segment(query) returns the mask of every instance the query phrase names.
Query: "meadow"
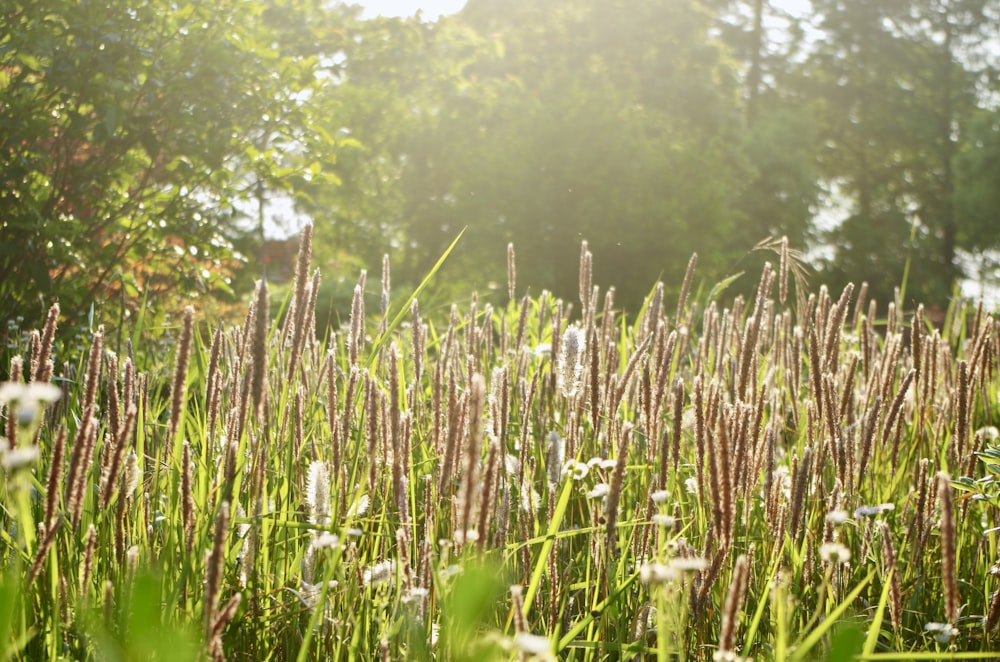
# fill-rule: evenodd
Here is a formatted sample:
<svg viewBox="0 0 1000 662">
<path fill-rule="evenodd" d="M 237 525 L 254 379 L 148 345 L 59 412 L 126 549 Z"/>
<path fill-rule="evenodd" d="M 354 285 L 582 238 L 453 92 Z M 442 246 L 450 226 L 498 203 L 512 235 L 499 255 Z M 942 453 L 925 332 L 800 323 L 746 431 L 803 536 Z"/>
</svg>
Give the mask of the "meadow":
<svg viewBox="0 0 1000 662">
<path fill-rule="evenodd" d="M 693 257 L 677 301 L 655 285 L 639 314 L 627 319 L 614 306 L 614 291 L 592 283 L 592 254 L 582 245 L 579 301 L 519 294 L 513 246 L 508 249 L 508 304 L 495 307 L 471 298 L 426 318 L 418 302 L 426 281 L 403 299 L 392 293 L 386 260 L 378 306 L 366 306 L 367 275 L 361 274 L 345 325 L 317 338 L 315 323 L 319 274 L 310 267 L 310 228 L 300 245 L 295 280 L 273 320 L 267 283 L 259 283 L 242 323 L 210 329 L 191 307 L 183 311 L 166 361 L 130 345 L 114 354 L 98 328 L 79 357 L 54 348 L 59 310 L 9 354 L 10 381 L 0 386 L 3 416 L 0 607 L 0 658 L 126 660 L 509 660 L 946 660 L 998 658 L 1000 453 L 996 438 L 1000 322 L 976 307 L 955 303 L 936 326 L 922 308 L 868 300 L 864 286 L 808 291 L 786 242 L 770 242 L 775 266 L 765 266 L 753 297 L 728 296 L 726 284 L 698 289 Z"/>
</svg>

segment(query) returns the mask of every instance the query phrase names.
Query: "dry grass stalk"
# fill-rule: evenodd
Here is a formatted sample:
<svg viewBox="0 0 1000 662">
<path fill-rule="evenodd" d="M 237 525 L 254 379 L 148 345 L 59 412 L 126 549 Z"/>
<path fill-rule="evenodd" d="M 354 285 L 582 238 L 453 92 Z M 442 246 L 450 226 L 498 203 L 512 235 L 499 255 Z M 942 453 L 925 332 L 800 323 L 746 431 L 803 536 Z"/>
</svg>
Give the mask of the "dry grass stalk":
<svg viewBox="0 0 1000 662">
<path fill-rule="evenodd" d="M 794 468 L 789 517 L 791 527 L 790 532 L 793 541 L 797 541 L 802 528 L 802 522 L 805 499 L 812 472 L 812 449 L 808 445 L 803 451 L 802 457 L 793 463 Z"/>
<path fill-rule="evenodd" d="M 957 407 L 954 436 L 951 446 L 951 450 L 956 458 L 964 459 L 968 442 L 969 431 L 970 393 L 970 383 L 969 366 L 965 360 L 959 360 L 957 367 L 958 384 Z"/>
<path fill-rule="evenodd" d="M 185 440 L 182 446 L 182 459 L 180 480 L 182 527 L 186 549 L 191 553 L 193 549 L 195 526 L 195 503 L 193 491 L 193 475 L 194 465 L 191 458 L 191 451 L 189 442 Z"/>
<path fill-rule="evenodd" d="M 693 253 L 688 262 L 678 298 L 678 304 L 675 319 L 675 328 L 680 329 L 686 322 L 685 310 L 686 312 L 687 301 L 693 281 L 694 273 L 697 263 L 697 253 Z"/>
<path fill-rule="evenodd" d="M 750 578 L 750 563 L 746 555 L 740 555 L 736 561 L 731 581 L 723 609 L 721 631 L 718 650 L 718 654 L 735 653 L 735 636 L 739 621 L 738 616 L 745 600 Z"/>
<path fill-rule="evenodd" d="M 187 377 L 193 341 L 194 325 L 194 308 L 188 305 L 184 310 L 184 318 L 181 333 L 177 345 L 174 369 L 171 384 L 171 399 L 169 425 L 164 440 L 164 461 L 168 463 L 172 455 L 172 449 L 179 432 L 186 399 Z"/>
<path fill-rule="evenodd" d="M 486 470 L 483 476 L 483 490 L 479 502 L 479 516 L 476 526 L 476 531 L 479 535 L 478 544 L 480 549 L 485 549 L 489 538 L 490 522 L 496 502 L 495 497 L 500 471 L 500 444 L 495 438 L 490 441 L 489 449 L 486 453 Z"/>
<path fill-rule="evenodd" d="M 954 518 L 952 489 L 950 476 L 944 472 L 938 472 L 936 479 L 939 503 L 941 513 L 940 532 L 942 559 L 942 576 L 944 588 L 945 606 L 945 620 L 952 625 L 957 625 L 959 605 L 959 593 L 957 579 L 956 552 L 956 535 Z"/>
<path fill-rule="evenodd" d="M 512 242 L 507 245 L 507 268 L 508 290 L 508 297 L 511 302 L 515 301 L 516 287 L 516 277 L 515 254 L 514 245 Z"/>
<path fill-rule="evenodd" d="M 482 375 L 475 374 L 470 382 L 469 413 L 469 423 L 466 435 L 463 460 L 462 491 L 460 503 L 461 510 L 458 522 L 460 526 L 456 539 L 463 544 L 470 542 L 469 536 L 478 482 L 478 473 L 482 444 L 482 414 L 485 402 L 485 382 Z"/>
<path fill-rule="evenodd" d="M 630 438 L 633 427 L 632 423 L 626 422 L 621 426 L 617 448 L 617 456 L 610 480 L 606 504 L 606 523 L 605 528 L 608 550 L 614 550 L 616 546 L 616 530 L 618 517 L 619 503 L 621 498 L 628 455 Z"/>
<path fill-rule="evenodd" d="M 84 498 L 86 490 L 87 476 L 93 460 L 93 450 L 97 440 L 99 422 L 93 414 L 96 405 L 92 405 L 85 411 L 81 425 L 74 439 L 68 474 L 65 486 L 65 507 L 69 513 L 74 528 L 78 527 L 82 515 Z"/>
<path fill-rule="evenodd" d="M 902 615 L 902 608 L 901 587 L 895 549 L 892 542 L 890 526 L 882 520 L 879 524 L 882 538 L 882 559 L 886 572 L 890 574 L 890 594 L 889 598 L 890 618 L 894 631 L 899 631 Z"/>
<path fill-rule="evenodd" d="M 584 317 L 591 303 L 590 298 L 592 286 L 593 268 L 593 258 L 592 254 L 588 249 L 588 243 L 584 240 L 581 245 L 579 272 L 579 297 Z"/>
<path fill-rule="evenodd" d="M 266 281 L 262 279 L 257 283 L 253 306 L 253 328 L 250 369 L 253 375 L 252 379 L 251 396 L 256 417 L 261 417 L 266 397 L 267 379 L 267 374 L 269 363 L 267 338 L 270 325 L 269 316 L 269 295 Z"/>
<path fill-rule="evenodd" d="M 225 565 L 226 544 L 230 515 L 230 503 L 224 500 L 220 505 L 214 528 L 212 549 L 206 553 L 205 568 L 204 619 L 204 628 L 206 640 L 210 641 L 213 630 L 219 615 L 218 605 Z"/>
<path fill-rule="evenodd" d="M 107 455 L 108 460 L 102 469 L 101 476 L 101 483 L 99 489 L 99 503 L 98 508 L 102 510 L 108 506 L 111 496 L 114 484 L 118 480 L 119 472 L 127 450 L 130 448 L 130 441 L 137 418 L 138 413 L 137 408 L 134 404 L 129 404 L 124 421 L 112 438 L 112 443 Z"/>
<path fill-rule="evenodd" d="M 359 282 L 354 289 L 351 311 L 349 318 L 350 328 L 348 339 L 348 356 L 351 367 L 358 367 L 358 359 L 360 350 L 364 343 L 365 327 L 364 284 L 366 280 L 366 272 L 362 271 L 359 278 Z"/>
<path fill-rule="evenodd" d="M 80 591 L 85 598 L 89 591 L 90 578 L 93 570 L 94 554 L 97 544 L 97 532 L 92 523 L 88 528 L 83 558 L 83 562 L 81 566 L 80 583 Z"/>
<path fill-rule="evenodd" d="M 96 402 L 103 354 L 103 343 L 104 327 L 100 326 L 93 336 L 86 371 L 84 394 L 81 406 L 81 411 L 86 411 L 94 406 Z M 12 369 L 12 381 L 18 381 L 13 376 Z"/>
<path fill-rule="evenodd" d="M 53 344 L 57 328 L 60 309 L 58 301 L 49 308 L 45 324 L 38 345 L 38 352 L 37 357 L 33 356 L 31 367 L 31 381 L 38 382 L 49 382 L 53 372 L 53 363 L 51 359 Z"/>
<path fill-rule="evenodd" d="M 49 463 L 49 470 L 46 481 L 45 504 L 43 522 L 47 531 L 53 530 L 56 525 L 58 501 L 58 487 L 62 474 L 66 440 L 68 434 L 65 426 L 60 426 L 55 438 Z"/>
</svg>

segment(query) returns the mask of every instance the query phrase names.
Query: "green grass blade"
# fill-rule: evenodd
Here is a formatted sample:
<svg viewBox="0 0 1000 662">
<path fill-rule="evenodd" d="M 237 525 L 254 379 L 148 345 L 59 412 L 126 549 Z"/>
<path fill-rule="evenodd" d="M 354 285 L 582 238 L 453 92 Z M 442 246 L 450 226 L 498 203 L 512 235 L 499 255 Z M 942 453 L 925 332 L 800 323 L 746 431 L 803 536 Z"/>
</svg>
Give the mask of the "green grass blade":
<svg viewBox="0 0 1000 662">
<path fill-rule="evenodd" d="M 426 287 L 442 266 L 467 230 L 467 225 L 458 234 L 402 305 L 385 330 L 374 342 L 367 362 L 369 367 L 373 365 L 381 349 L 401 322 L 410 316 L 410 305 Z"/>
<path fill-rule="evenodd" d="M 862 655 L 869 655 L 873 653 L 877 644 L 882 624 L 894 573 L 895 569 L 891 569 L 885 578 L 882 592 L 862 650 Z"/>
<path fill-rule="evenodd" d="M 831 612 L 812 630 L 808 634 L 792 652 L 789 658 L 795 662 L 804 659 L 811 650 L 838 621 L 839 617 L 845 612 L 872 580 L 876 571 L 872 570 L 846 597 L 835 609 Z"/>
<path fill-rule="evenodd" d="M 542 578 L 548 563 L 548 558 L 567 508 L 574 485 L 573 480 L 565 480 L 552 518 L 549 524 L 546 537 L 541 548 L 531 575 L 530 581 L 524 596 L 523 611 L 526 617 L 529 613 L 534 599 L 540 587 Z"/>
</svg>

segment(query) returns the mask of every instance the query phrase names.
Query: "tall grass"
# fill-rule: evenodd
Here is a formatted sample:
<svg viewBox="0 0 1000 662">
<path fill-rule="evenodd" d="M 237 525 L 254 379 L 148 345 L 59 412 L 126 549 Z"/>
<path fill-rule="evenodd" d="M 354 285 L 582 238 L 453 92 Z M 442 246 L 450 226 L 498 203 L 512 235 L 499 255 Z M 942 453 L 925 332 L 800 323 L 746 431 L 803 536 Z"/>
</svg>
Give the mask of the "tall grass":
<svg viewBox="0 0 1000 662">
<path fill-rule="evenodd" d="M 4 405 L 0 542 L 0 657 L 16 659 L 656 659 L 966 659 L 993 656 L 1000 613 L 995 482 L 998 325 L 989 315 L 955 306 L 942 330 L 926 324 L 923 314 L 864 300 L 864 288 L 788 295 L 788 243 L 778 242 L 779 269 L 764 268 L 754 299 L 690 301 L 694 258 L 675 309 L 656 286 L 638 318 L 624 319 L 591 279 L 592 255 L 582 248 L 580 302 L 516 296 L 513 248 L 508 250 L 510 303 L 499 309 L 472 298 L 438 319 L 425 318 L 414 296 L 394 306 L 385 264 L 380 314 L 366 315 L 362 274 L 347 326 L 317 341 L 314 328 L 318 273 L 311 272 L 309 240 L 305 240 L 283 320 L 270 321 L 266 283 L 259 284 L 242 326 L 205 330 L 191 310 L 177 329 L 174 364 L 142 374 L 135 356 L 108 353 L 100 331 L 76 364 L 50 365 L 57 312 L 10 360 L 11 381 L 0 390 Z"/>
</svg>

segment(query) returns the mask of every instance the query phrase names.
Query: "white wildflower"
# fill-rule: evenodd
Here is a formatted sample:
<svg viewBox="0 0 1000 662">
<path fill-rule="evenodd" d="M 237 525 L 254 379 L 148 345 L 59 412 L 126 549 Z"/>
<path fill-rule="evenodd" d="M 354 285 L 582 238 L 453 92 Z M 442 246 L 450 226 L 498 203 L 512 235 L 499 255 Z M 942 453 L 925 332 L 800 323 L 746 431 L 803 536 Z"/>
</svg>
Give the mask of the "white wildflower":
<svg viewBox="0 0 1000 662">
<path fill-rule="evenodd" d="M 363 573 L 363 583 L 367 586 L 376 586 L 390 581 L 395 571 L 395 563 L 392 559 L 383 561 L 367 567 Z"/>
<path fill-rule="evenodd" d="M 400 602 L 404 604 L 416 604 L 421 602 L 425 597 L 429 595 L 429 590 L 423 587 L 415 586 L 407 591 L 400 599 Z"/>
<path fill-rule="evenodd" d="M 948 644 L 952 638 L 958 635 L 959 631 L 954 626 L 949 623 L 929 622 L 924 625 L 924 630 L 932 635 L 937 642 L 943 644 Z"/>
<path fill-rule="evenodd" d="M 1000 437 L 1000 429 L 994 426 L 986 426 L 976 430 L 974 434 L 978 436 L 982 435 L 984 439 L 992 441 Z"/>
<path fill-rule="evenodd" d="M 370 504 L 370 497 L 366 494 L 362 494 L 358 499 L 351 504 L 347 511 L 347 517 L 361 517 L 368 511 Z"/>
<path fill-rule="evenodd" d="M 671 566 L 658 563 L 644 563 L 640 568 L 639 573 L 640 581 L 644 584 L 660 584 L 675 581 L 678 577 L 678 571 Z"/>
<path fill-rule="evenodd" d="M 33 382 L 26 384 L 18 382 L 2 382 L 0 386 L 0 402 L 10 405 L 15 402 L 23 405 L 29 403 L 33 405 L 53 403 L 60 399 L 62 393 L 58 387 L 48 382 Z"/>
<path fill-rule="evenodd" d="M 826 521 L 836 526 L 843 524 L 849 519 L 849 515 L 846 511 L 840 510 L 834 510 L 826 514 Z"/>
<path fill-rule="evenodd" d="M 439 571 L 439 577 L 444 580 L 445 580 L 463 573 L 465 569 L 461 566 L 456 564 L 452 564 L 443 569 Z"/>
<path fill-rule="evenodd" d="M 542 655 L 550 652 L 551 648 L 551 642 L 545 637 L 524 632 L 521 632 L 514 636 L 514 645 L 520 652 L 532 655 Z"/>
<path fill-rule="evenodd" d="M 670 567 L 676 571 L 685 572 L 699 572 L 709 568 L 709 563 L 706 559 L 699 557 L 679 557 L 672 559 L 669 563 Z"/>
<path fill-rule="evenodd" d="M 828 542 L 821 545 L 819 552 L 822 560 L 828 563 L 833 563 L 837 565 L 844 564 L 850 561 L 851 557 L 851 551 L 843 544 L 836 542 Z"/>
<path fill-rule="evenodd" d="M 675 524 L 675 518 L 671 516 L 660 514 L 654 514 L 652 518 L 653 523 L 664 528 L 673 528 Z"/>
<path fill-rule="evenodd" d="M 574 460 L 569 460 L 563 465 L 562 474 L 564 476 L 570 476 L 575 481 L 581 481 L 586 477 L 589 471 L 588 465 Z"/>
<path fill-rule="evenodd" d="M 696 495 L 698 494 L 698 485 L 696 477 L 690 477 L 684 481 L 685 486 L 686 490 L 689 494 Z"/>
<path fill-rule="evenodd" d="M 598 499 L 606 497 L 610 490 L 610 486 L 605 483 L 597 483 L 587 494 L 588 499 Z"/>
<path fill-rule="evenodd" d="M 517 474 L 520 466 L 520 462 L 517 456 L 510 454 L 506 454 L 504 460 L 505 473 L 508 475 L 512 475 Z"/>
<path fill-rule="evenodd" d="M 547 357 L 551 355 L 551 343 L 540 343 L 532 350 L 530 350 L 531 354 L 537 358 L 542 358 Z"/>
<path fill-rule="evenodd" d="M 665 490 L 657 490 L 652 493 L 651 497 L 654 503 L 658 504 L 662 504 L 668 501 L 670 497 L 669 491 Z"/>
<path fill-rule="evenodd" d="M 612 459 L 607 459 L 599 457 L 594 457 L 588 460 L 587 464 L 590 469 L 598 468 L 605 470 L 610 470 L 614 468 L 616 461 Z"/>
<path fill-rule="evenodd" d="M 6 404 L 10 411 L 14 411 L 17 419 L 22 425 L 29 425 L 35 422 L 38 413 L 39 407 L 57 401 L 61 396 L 61 390 L 49 382 L 33 382 L 26 384 L 18 382 L 5 382 L 0 384 L 0 403 Z"/>
<path fill-rule="evenodd" d="M 335 549 L 339 547 L 340 543 L 339 536 L 325 531 L 319 534 L 312 542 L 312 547 L 315 549 Z"/>
<path fill-rule="evenodd" d="M 0 463 L 5 471 L 13 471 L 33 465 L 38 460 L 39 454 L 39 448 L 35 446 L 28 446 L 22 448 L 8 449 L 0 455 Z"/>
<path fill-rule="evenodd" d="M 884 503 L 873 506 L 869 506 L 863 505 L 856 509 L 853 516 L 856 518 L 866 517 L 880 514 L 887 511 L 893 511 L 895 507 L 893 503 Z"/>
</svg>

